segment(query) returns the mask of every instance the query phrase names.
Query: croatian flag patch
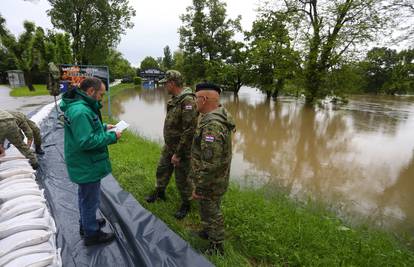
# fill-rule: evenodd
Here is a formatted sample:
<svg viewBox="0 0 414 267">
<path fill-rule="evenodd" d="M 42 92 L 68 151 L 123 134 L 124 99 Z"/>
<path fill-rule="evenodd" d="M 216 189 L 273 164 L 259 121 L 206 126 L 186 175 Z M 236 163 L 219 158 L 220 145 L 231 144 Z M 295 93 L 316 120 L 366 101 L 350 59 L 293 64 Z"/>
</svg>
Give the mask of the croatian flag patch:
<svg viewBox="0 0 414 267">
<path fill-rule="evenodd" d="M 186 105 L 185 108 L 187 110 L 192 110 L 193 106 L 192 108 L 192 105 Z"/>
<path fill-rule="evenodd" d="M 205 137 L 205 141 L 208 142 L 214 142 L 215 138 L 215 137 L 210 135 L 206 135 Z"/>
</svg>

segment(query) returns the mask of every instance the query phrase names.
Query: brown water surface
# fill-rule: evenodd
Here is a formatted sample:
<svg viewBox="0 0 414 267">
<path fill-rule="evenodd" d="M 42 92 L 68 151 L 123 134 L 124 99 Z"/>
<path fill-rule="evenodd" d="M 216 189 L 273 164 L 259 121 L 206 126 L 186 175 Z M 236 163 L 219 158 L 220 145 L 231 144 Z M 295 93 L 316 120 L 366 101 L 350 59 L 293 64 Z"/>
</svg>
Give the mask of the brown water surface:
<svg viewBox="0 0 414 267">
<path fill-rule="evenodd" d="M 254 89 L 243 87 L 237 99 L 230 93 L 223 93 L 222 102 L 236 120 L 237 131 L 234 137 L 234 145 L 231 178 L 243 186 L 285 188 L 292 197 L 303 199 L 310 197 L 324 202 L 349 219 L 368 222 L 389 228 L 413 232 L 414 226 L 414 97 L 358 96 L 351 97 L 349 104 L 336 110 L 328 106 L 322 108 L 310 108 L 304 105 L 302 100 L 283 96 L 277 102 L 267 101 L 264 95 Z M 165 106 L 168 96 L 162 88 L 154 90 L 127 91 L 112 99 L 112 111 L 115 116 L 130 123 L 137 132 L 154 140 L 162 142 L 162 130 L 165 113 Z"/>
</svg>

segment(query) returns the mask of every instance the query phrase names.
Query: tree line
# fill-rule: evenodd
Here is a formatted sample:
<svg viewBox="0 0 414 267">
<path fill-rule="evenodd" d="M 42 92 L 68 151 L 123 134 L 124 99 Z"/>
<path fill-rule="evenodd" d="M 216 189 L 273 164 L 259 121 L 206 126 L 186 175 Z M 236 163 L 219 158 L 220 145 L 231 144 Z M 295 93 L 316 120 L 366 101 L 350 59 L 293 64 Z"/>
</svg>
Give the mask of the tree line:
<svg viewBox="0 0 414 267">
<path fill-rule="evenodd" d="M 182 25 L 179 29 L 180 41 L 180 65 L 175 66 L 185 74 L 186 80 L 189 84 L 204 80 L 208 80 L 221 84 L 224 88 L 237 94 L 241 86 L 246 85 L 257 87 L 271 97 L 275 98 L 281 93 L 305 96 L 308 103 L 330 95 L 342 95 L 348 93 L 414 93 L 413 50 L 409 49 L 400 52 L 384 47 L 373 48 L 367 52 L 366 47 L 380 37 L 390 38 L 389 28 L 397 25 L 414 14 L 412 1 L 398 0 L 342 0 L 338 1 L 318 0 L 274 0 L 261 5 L 257 12 L 257 16 L 250 31 L 243 31 L 240 25 L 240 16 L 234 19 L 228 19 L 225 2 L 218 0 L 194 0 L 181 17 Z M 413 26 L 399 30 L 404 33 L 404 38 L 412 41 Z M 236 38 L 236 34 L 244 36 L 241 41 Z M 366 52 L 365 58 L 360 56 Z"/>
<path fill-rule="evenodd" d="M 0 15 L 0 74 L 3 81 L 7 70 L 19 69 L 24 72 L 25 80 L 30 90 L 35 90 L 33 83 L 45 83 L 48 62 L 54 62 L 60 64 L 103 65 L 108 65 L 111 78 L 121 78 L 125 76 L 135 76 L 135 70 L 128 61 L 115 48 L 126 29 L 134 27 L 131 20 L 135 15 L 135 10 L 130 6 L 128 1 L 110 0 L 48 0 L 51 6 L 47 13 L 55 29 L 46 31 L 28 20 L 24 22 L 24 32 L 18 36 L 14 36 L 6 27 L 4 18 Z"/>
<path fill-rule="evenodd" d="M 55 29 L 47 32 L 30 22 L 24 22 L 25 31 L 16 38 L 6 29 L 4 19 L 0 16 L 0 71 L 18 68 L 24 71 L 29 88 L 34 89 L 31 84 L 40 74 L 46 72 L 46 62 L 109 65 L 111 78 L 131 77 L 148 68 L 177 69 L 184 74 L 187 85 L 207 80 L 220 84 L 224 89 L 238 93 L 243 84 L 261 89 L 269 97 L 277 98 L 280 94 L 304 95 L 309 103 L 329 95 L 340 96 L 349 93 L 371 93 L 404 94 L 413 92 L 413 57 L 414 27 L 410 19 L 414 13 L 414 7 L 411 0 L 276 0 L 263 2 L 257 10 L 257 16 L 249 31 L 242 30 L 241 17 L 229 18 L 225 2 L 218 0 L 194 0 L 180 17 L 182 24 L 178 31 L 180 39 L 179 50 L 173 52 L 167 45 L 161 58 L 146 57 L 137 70 L 115 48 L 125 30 L 133 27 L 131 19 L 136 15 L 128 0 L 48 0 L 52 8 L 47 12 Z M 401 33 L 394 41 L 404 41 L 408 48 L 402 52 L 385 47 L 366 48 L 379 38 L 393 40 L 392 28 Z"/>
</svg>

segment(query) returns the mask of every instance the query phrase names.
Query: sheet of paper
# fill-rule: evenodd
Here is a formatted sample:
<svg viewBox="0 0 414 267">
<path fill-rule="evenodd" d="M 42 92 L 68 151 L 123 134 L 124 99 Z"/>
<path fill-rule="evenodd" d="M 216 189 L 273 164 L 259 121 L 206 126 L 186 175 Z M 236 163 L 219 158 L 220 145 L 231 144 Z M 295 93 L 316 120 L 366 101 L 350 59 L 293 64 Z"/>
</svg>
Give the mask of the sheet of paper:
<svg viewBox="0 0 414 267">
<path fill-rule="evenodd" d="M 114 128 L 108 130 L 108 131 L 121 132 L 125 130 L 125 129 L 129 127 L 129 124 L 122 120 L 116 124 Z"/>
</svg>

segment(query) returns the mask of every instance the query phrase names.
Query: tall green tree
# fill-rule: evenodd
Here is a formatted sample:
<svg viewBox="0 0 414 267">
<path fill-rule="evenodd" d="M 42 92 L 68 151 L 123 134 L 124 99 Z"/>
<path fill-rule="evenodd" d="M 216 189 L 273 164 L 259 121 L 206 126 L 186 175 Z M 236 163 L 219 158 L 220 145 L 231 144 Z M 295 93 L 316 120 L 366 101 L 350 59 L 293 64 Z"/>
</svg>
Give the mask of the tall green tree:
<svg viewBox="0 0 414 267">
<path fill-rule="evenodd" d="M 164 48 L 163 52 L 164 52 L 163 62 L 163 67 L 167 70 L 172 68 L 173 66 L 173 57 L 171 53 L 170 47 L 168 45 Z"/>
<path fill-rule="evenodd" d="M 129 61 L 123 57 L 121 53 L 120 52 L 113 49 L 112 48 L 106 60 L 105 64 L 109 66 L 110 77 L 116 79 L 120 79 L 126 77 L 127 77 L 131 78 L 135 76 L 135 69 L 131 66 Z"/>
<path fill-rule="evenodd" d="M 147 69 L 156 68 L 160 68 L 160 66 L 157 60 L 154 58 L 150 56 L 144 58 L 141 63 L 140 66 L 141 71 L 143 71 Z"/>
<path fill-rule="evenodd" d="M 176 50 L 178 51 L 174 51 L 173 58 L 173 64 L 172 69 L 174 69 L 180 71 L 183 75 L 184 73 L 184 56 L 182 51 L 180 50 Z"/>
<path fill-rule="evenodd" d="M 277 0 L 279 10 L 282 10 L 292 16 L 291 31 L 291 36 L 297 36 L 296 41 L 300 43 L 300 47 L 304 56 L 306 99 L 308 103 L 312 103 L 316 98 L 322 98 L 329 93 L 325 85 L 328 72 L 341 58 L 349 52 L 362 47 L 368 42 L 373 41 L 379 30 L 383 29 L 389 17 L 385 15 L 385 0 L 339 0 L 331 1 L 325 0 L 321 1 L 315 0 Z"/>
<path fill-rule="evenodd" d="M 129 0 L 48 0 L 52 8 L 47 12 L 51 19 L 53 26 L 70 34 L 73 40 L 72 47 L 74 60 L 79 64 L 102 64 L 105 60 L 110 51 L 120 40 L 121 34 L 124 34 L 126 29 L 134 27 L 131 20 L 135 15 L 135 11 L 129 4 Z"/>
<path fill-rule="evenodd" d="M 249 70 L 250 74 L 249 82 L 263 91 L 270 97 L 276 98 L 284 89 L 287 80 L 292 79 L 294 73 L 299 71 L 300 60 L 298 55 L 292 48 L 288 29 L 286 25 L 288 18 L 285 13 L 270 11 L 260 13 L 258 17 L 253 23 L 252 30 L 245 35 L 249 42 L 248 61 L 250 66 Z"/>
<path fill-rule="evenodd" d="M 374 48 L 368 51 L 366 58 L 362 64 L 363 71 L 365 79 L 365 86 L 364 91 L 368 93 L 380 93 L 384 90 L 384 86 L 387 81 L 391 79 L 392 73 L 394 68 L 398 62 L 398 56 L 397 51 L 389 48 L 382 47 L 380 48 Z"/>
<path fill-rule="evenodd" d="M 221 67 L 226 59 L 231 56 L 232 49 L 231 42 L 236 31 L 241 31 L 240 22 L 240 16 L 234 20 L 227 18 L 226 4 L 218 0 L 193 0 L 191 6 L 187 7 L 186 12 L 180 17 L 183 24 L 179 29 L 180 39 L 180 48 L 183 52 L 184 58 L 184 72 L 188 82 L 192 83 L 199 80 L 203 80 L 207 78 L 212 79 L 216 77 L 207 77 L 207 67 L 212 68 Z M 218 71 L 209 69 L 209 73 L 214 73 Z"/>
<path fill-rule="evenodd" d="M 33 72 L 41 70 L 45 65 L 44 57 L 45 53 L 44 40 L 44 32 L 42 28 L 36 27 L 34 23 L 26 21 L 25 20 L 24 25 L 25 30 L 17 39 L 7 31 L 3 32 L 2 39 L 2 43 L 7 50 L 8 50 L 15 60 L 17 67 L 23 71 L 25 77 L 25 81 L 30 91 L 35 91 L 32 80 L 33 76 Z"/>
</svg>

